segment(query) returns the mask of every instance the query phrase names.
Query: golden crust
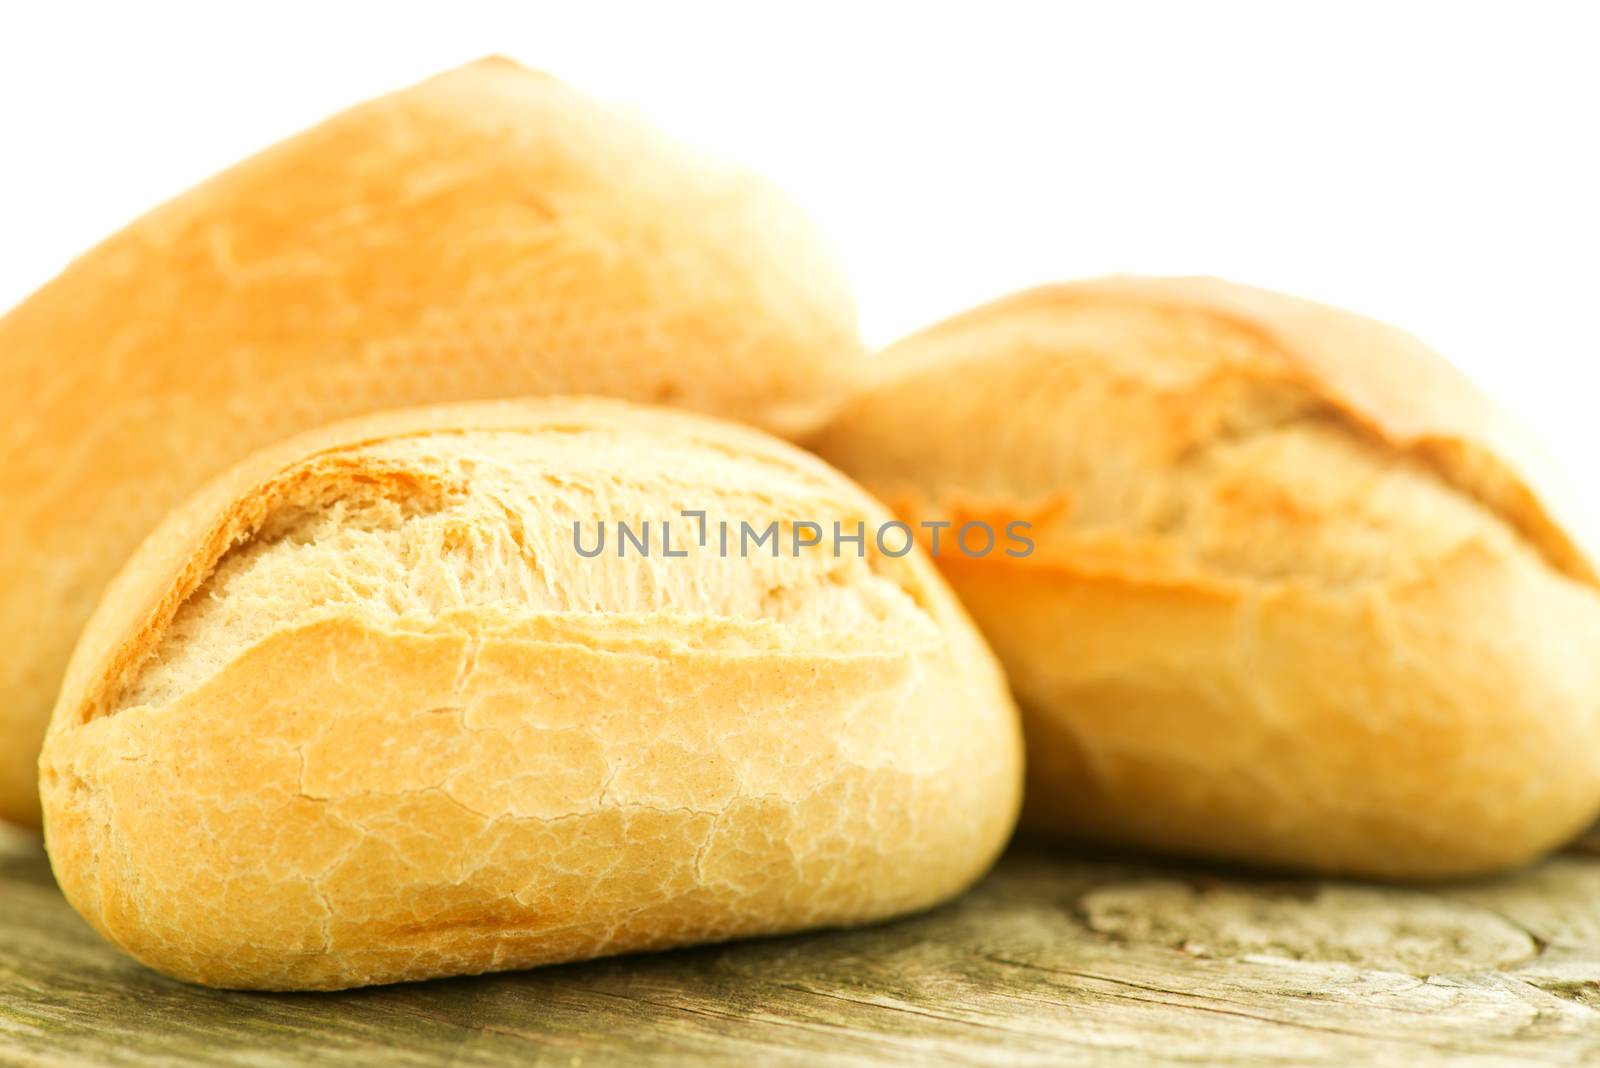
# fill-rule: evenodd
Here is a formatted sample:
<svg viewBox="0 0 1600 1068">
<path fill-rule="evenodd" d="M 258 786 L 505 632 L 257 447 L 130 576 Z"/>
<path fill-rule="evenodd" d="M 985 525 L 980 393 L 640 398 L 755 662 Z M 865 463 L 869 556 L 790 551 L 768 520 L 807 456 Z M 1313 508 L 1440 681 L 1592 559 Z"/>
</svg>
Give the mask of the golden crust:
<svg viewBox="0 0 1600 1068">
<path fill-rule="evenodd" d="M 1042 287 L 1001 299 L 938 324 L 895 347 L 911 361 L 919 338 L 971 329 L 1023 310 L 1076 303 L 1202 312 L 1257 335 L 1295 369 L 1302 386 L 1393 449 L 1423 458 L 1456 488 L 1477 499 L 1525 535 L 1560 569 L 1590 584 L 1600 584 L 1595 571 L 1596 541 L 1567 481 L 1539 443 L 1445 359 L 1404 330 L 1308 300 L 1208 277 L 1161 278 L 1117 276 Z M 895 374 L 891 361 L 881 361 L 880 373 Z"/>
<path fill-rule="evenodd" d="M 942 323 L 896 345 L 876 361 L 875 378 L 814 441 L 816 449 L 912 519 L 1029 520 L 1036 551 L 1022 559 L 941 554 L 940 565 L 1006 665 L 1030 744 L 1026 823 L 1075 835 L 1222 858 L 1343 873 L 1422 878 L 1485 871 L 1521 862 L 1559 843 L 1593 818 L 1600 801 L 1600 604 L 1585 540 L 1566 525 L 1547 461 L 1507 418 L 1436 355 L 1402 332 L 1319 305 L 1210 279 L 1122 279 L 1058 286 L 1015 296 Z"/>
<path fill-rule="evenodd" d="M 40 760 L 46 836 L 54 870 L 71 903 L 111 940 L 154 968 L 209 985 L 285 989 L 329 988 L 495 970 L 748 935 L 872 920 L 937 903 L 978 877 L 1005 843 L 1020 799 L 1020 736 L 999 669 L 933 568 L 923 558 L 583 559 L 570 552 L 560 496 L 578 492 L 596 517 L 670 515 L 692 499 L 753 507 L 747 519 L 886 520 L 882 507 L 818 460 L 751 430 L 678 413 L 597 400 L 555 399 L 419 409 L 330 426 L 247 459 L 167 518 L 111 584 L 77 651 Z M 537 574 L 537 586 L 435 612 L 388 611 L 441 566 L 436 542 L 383 583 L 320 584 L 343 567 L 372 564 L 352 500 L 406 503 L 374 537 L 456 539 L 444 554 L 477 570 Z M 196 644 L 219 654 L 169 688 L 147 685 Z M 259 613 L 283 613 L 262 638 L 229 644 L 227 626 Z M 287 583 L 313 591 L 300 601 L 262 598 Z M 509 559 L 491 551 L 508 530 L 521 554 Z M 608 603 L 573 609 L 599 589 L 613 590 Z M 270 562 L 269 587 L 251 581 Z M 661 471 L 634 470 L 653 455 Z"/>
<path fill-rule="evenodd" d="M 398 406 L 533 394 L 592 393 L 687 407 L 794 434 L 815 424 L 860 359 L 851 297 L 826 248 L 798 210 L 763 180 L 700 155 L 549 77 L 501 60 L 484 60 L 349 110 L 230 169 L 153 211 L 88 253 L 0 321 L 0 355 L 8 384 L 0 404 L 0 502 L 9 518 L 0 538 L 0 630 L 11 652 L 0 672 L 0 725 L 11 738 L 0 755 L 0 817 L 37 821 L 34 757 L 67 655 L 104 582 L 158 518 L 203 481 L 249 451 L 331 420 Z"/>
</svg>

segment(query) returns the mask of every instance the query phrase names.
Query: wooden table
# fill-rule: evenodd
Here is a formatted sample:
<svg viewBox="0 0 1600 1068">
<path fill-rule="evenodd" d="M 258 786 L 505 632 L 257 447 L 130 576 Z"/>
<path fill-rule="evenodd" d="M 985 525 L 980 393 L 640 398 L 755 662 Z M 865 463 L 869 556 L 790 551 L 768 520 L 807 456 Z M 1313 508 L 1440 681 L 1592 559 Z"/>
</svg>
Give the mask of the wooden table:
<svg viewBox="0 0 1600 1068">
<path fill-rule="evenodd" d="M 1264 877 L 1216 869 L 1072 854 L 1062 849 L 1020 845 L 968 896 L 932 913 L 875 928 L 769 940 L 486 977 L 316 995 L 248 995 L 191 987 L 151 973 L 101 942 L 61 899 L 35 839 L 0 834 L 0 1064 L 495 1065 L 527 1060 L 559 1065 L 747 1064 L 842 1065 L 925 1063 L 974 1064 L 1502 1065 L 1600 1063 L 1600 850 L 1592 840 L 1531 870 L 1500 879 L 1424 889 Z"/>
</svg>

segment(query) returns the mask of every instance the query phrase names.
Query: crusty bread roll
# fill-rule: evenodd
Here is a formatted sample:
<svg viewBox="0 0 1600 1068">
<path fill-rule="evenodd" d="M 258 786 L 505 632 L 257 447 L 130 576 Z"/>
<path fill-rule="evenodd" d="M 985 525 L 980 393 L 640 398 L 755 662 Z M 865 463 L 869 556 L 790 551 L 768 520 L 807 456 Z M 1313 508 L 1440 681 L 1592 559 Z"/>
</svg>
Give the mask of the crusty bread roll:
<svg viewBox="0 0 1600 1068">
<path fill-rule="evenodd" d="M 1125 278 L 1039 289 L 964 314 L 903 341 L 881 356 L 874 381 L 815 442 L 820 452 L 912 519 L 1031 523 L 1031 554 L 974 559 L 943 549 L 939 563 L 1005 664 L 1023 712 L 1029 767 L 1024 824 L 1120 843 L 1277 866 L 1390 877 L 1430 877 L 1487 871 L 1524 861 L 1562 841 L 1594 816 L 1600 797 L 1600 605 L 1592 559 L 1542 455 L 1497 408 L 1435 354 L 1401 331 L 1317 304 L 1218 281 Z"/>
<path fill-rule="evenodd" d="M 703 157 L 552 79 L 503 60 L 485 60 L 348 111 L 233 168 L 147 215 L 70 266 L 62 275 L 0 321 L 0 512 L 0 641 L 0 818 L 37 822 L 34 760 L 69 650 L 105 582 L 166 509 L 250 450 L 334 419 L 403 405 L 542 393 L 584 392 L 681 405 L 792 434 L 812 426 L 859 357 L 853 303 L 836 267 L 805 218 L 764 180 Z"/>
<path fill-rule="evenodd" d="M 330 988 L 470 973 L 884 917 L 938 903 L 980 875 L 1008 837 L 1021 796 L 1020 731 L 998 666 L 927 558 L 823 547 L 792 553 L 791 522 L 875 526 L 892 518 L 879 504 L 821 461 L 755 431 L 681 413 L 608 401 L 553 399 L 418 409 L 335 425 L 258 454 L 228 472 L 162 523 L 109 587 L 74 656 L 40 761 L 46 840 L 55 874 L 71 903 L 111 940 L 154 968 L 201 983 L 245 988 Z M 783 552 L 720 550 L 720 522 L 783 525 Z M 651 523 L 648 559 L 620 541 L 593 558 L 598 522 Z"/>
</svg>

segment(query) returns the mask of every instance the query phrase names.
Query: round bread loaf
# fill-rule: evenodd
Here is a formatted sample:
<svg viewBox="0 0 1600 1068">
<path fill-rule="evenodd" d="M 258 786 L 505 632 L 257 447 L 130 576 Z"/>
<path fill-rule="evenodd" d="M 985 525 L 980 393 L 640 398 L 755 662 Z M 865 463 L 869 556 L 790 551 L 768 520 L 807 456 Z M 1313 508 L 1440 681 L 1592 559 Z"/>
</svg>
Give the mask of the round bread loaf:
<svg viewBox="0 0 1600 1068">
<path fill-rule="evenodd" d="M 608 401 L 553 399 L 420 409 L 371 417 L 316 431 L 247 459 L 163 521 L 110 586 L 74 655 L 40 763 L 50 862 L 70 902 L 109 939 L 152 967 L 202 984 L 267 989 L 331 988 L 477 972 L 888 917 L 945 900 L 983 873 L 1008 837 L 1021 796 L 1020 730 L 997 663 L 921 552 L 890 558 L 865 542 L 793 549 L 795 523 L 872 529 L 893 518 L 856 486 L 815 458 L 755 431 L 696 416 Z M 723 523 L 782 533 L 746 552 L 718 536 Z M 597 539 L 624 521 L 634 540 Z"/>
<path fill-rule="evenodd" d="M 229 170 L 152 212 L 86 255 L 0 321 L 0 512 L 0 642 L 0 816 L 26 825 L 39 819 L 34 761 L 69 651 L 107 579 L 163 514 L 207 479 L 250 451 L 331 420 L 399 406 L 545 393 L 592 393 L 681 406 L 747 421 L 786 435 L 812 427 L 859 358 L 853 303 L 834 263 L 805 217 L 765 181 L 695 153 L 622 113 L 506 60 L 484 60 L 344 113 Z"/>
<path fill-rule="evenodd" d="M 816 441 L 817 449 L 914 522 L 1027 522 L 1031 553 L 969 558 L 952 546 L 937 561 L 1005 664 L 1023 713 L 1029 764 L 1024 824 L 1108 841 L 1276 866 L 1390 877 L 1429 877 L 1488 871 L 1530 859 L 1581 829 L 1600 805 L 1600 602 L 1592 562 L 1542 454 L 1492 404 L 1438 356 L 1401 331 L 1320 305 L 1214 280 L 1112 279 L 1027 292 L 958 317 L 898 343 L 876 362 L 877 377 Z"/>
</svg>

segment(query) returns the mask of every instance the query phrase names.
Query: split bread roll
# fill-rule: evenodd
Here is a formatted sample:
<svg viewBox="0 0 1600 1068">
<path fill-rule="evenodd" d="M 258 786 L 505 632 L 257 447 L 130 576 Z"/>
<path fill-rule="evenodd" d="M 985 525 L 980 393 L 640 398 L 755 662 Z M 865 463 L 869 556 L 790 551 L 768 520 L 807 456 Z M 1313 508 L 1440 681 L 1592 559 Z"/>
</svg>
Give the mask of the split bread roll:
<svg viewBox="0 0 1600 1068">
<path fill-rule="evenodd" d="M 929 906 L 956 893 L 984 872 L 1009 835 L 1021 796 L 1020 731 L 999 667 L 926 557 L 789 549 L 791 521 L 876 525 L 891 519 L 883 507 L 819 460 L 752 430 L 685 414 L 606 401 L 553 399 L 409 410 L 333 426 L 256 455 L 212 483 L 153 532 L 109 588 L 76 651 L 40 762 L 47 850 L 67 899 L 108 938 L 147 965 L 187 980 L 238 988 L 324 989 L 490 971 L 743 936 L 874 920 Z M 782 553 L 719 551 L 719 521 L 783 524 Z M 592 559 L 597 522 L 651 523 L 650 557 L 612 543 Z M 671 520 L 671 558 L 662 556 L 660 521 Z"/>
<path fill-rule="evenodd" d="M 1115 843 L 1277 866 L 1383 877 L 1432 877 L 1491 871 L 1535 857 L 1577 832 L 1600 806 L 1600 603 L 1592 561 L 1542 455 L 1472 384 L 1408 334 L 1334 309 L 1221 281 L 1120 278 L 1025 292 L 927 329 L 883 353 L 874 381 L 816 441 L 817 450 L 915 522 L 1030 523 L 1031 555 L 966 558 L 946 534 L 938 562 L 1006 666 L 1023 714 L 1029 759 L 1024 824 Z"/>
<path fill-rule="evenodd" d="M 0 513 L 0 642 L 0 817 L 37 824 L 37 747 L 74 641 L 107 580 L 166 511 L 247 452 L 332 420 L 405 405 L 546 393 L 592 393 L 682 406 L 793 434 L 814 427 L 860 357 L 853 301 L 823 242 L 796 208 L 764 180 L 695 153 L 624 114 L 506 60 L 485 60 L 352 109 L 235 167 L 162 206 L 90 252 L 0 321 Z"/>
</svg>

